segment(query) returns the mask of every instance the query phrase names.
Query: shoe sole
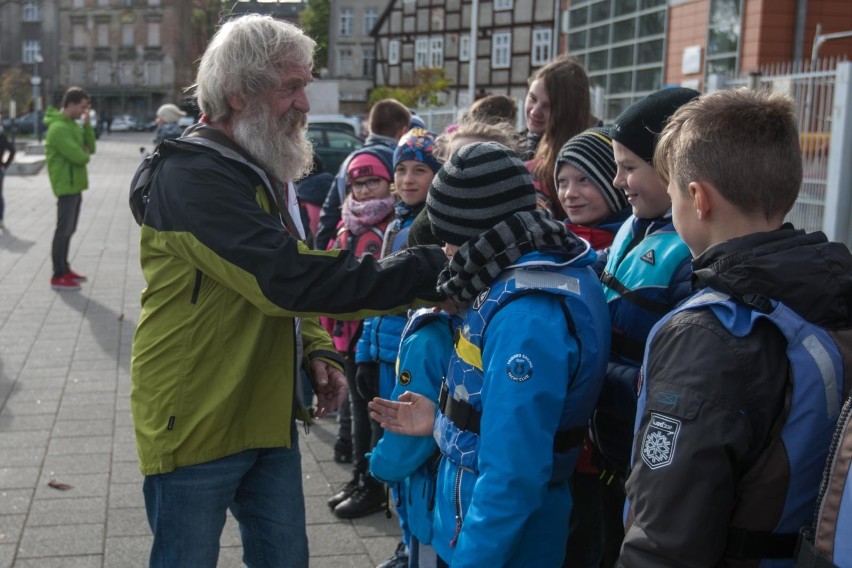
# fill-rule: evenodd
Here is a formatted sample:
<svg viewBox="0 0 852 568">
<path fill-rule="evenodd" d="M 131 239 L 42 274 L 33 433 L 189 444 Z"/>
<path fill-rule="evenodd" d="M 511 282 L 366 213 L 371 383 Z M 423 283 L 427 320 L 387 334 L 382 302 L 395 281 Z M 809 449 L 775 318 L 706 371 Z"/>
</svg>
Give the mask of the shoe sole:
<svg viewBox="0 0 852 568">
<path fill-rule="evenodd" d="M 339 513 L 335 508 L 334 512 L 335 516 L 341 519 L 353 519 L 360 518 L 384 511 L 387 506 L 387 503 L 384 503 L 379 506 L 375 506 L 374 508 L 367 509 L 363 511 L 359 511 L 358 514 L 343 514 Z"/>
<path fill-rule="evenodd" d="M 79 290 L 82 288 L 79 286 L 69 286 L 55 285 L 51 285 L 52 289 L 61 291 L 64 290 Z"/>
</svg>

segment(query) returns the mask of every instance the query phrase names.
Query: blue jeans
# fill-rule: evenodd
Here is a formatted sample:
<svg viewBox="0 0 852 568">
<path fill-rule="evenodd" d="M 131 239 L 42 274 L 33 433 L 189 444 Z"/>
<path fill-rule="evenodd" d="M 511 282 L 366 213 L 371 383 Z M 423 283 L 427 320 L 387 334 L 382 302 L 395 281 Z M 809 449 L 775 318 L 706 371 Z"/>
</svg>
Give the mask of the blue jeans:
<svg viewBox="0 0 852 568">
<path fill-rule="evenodd" d="M 146 476 L 143 487 L 148 520 L 154 536 L 149 563 L 149 568 L 216 568 L 221 536 L 228 508 L 239 523 L 243 545 L 243 563 L 250 568 L 307 568 L 309 558 L 301 475 L 300 455 L 296 430 L 293 426 L 293 449 L 281 448 L 249 450 L 204 464 L 180 467 L 169 473 Z"/>
</svg>

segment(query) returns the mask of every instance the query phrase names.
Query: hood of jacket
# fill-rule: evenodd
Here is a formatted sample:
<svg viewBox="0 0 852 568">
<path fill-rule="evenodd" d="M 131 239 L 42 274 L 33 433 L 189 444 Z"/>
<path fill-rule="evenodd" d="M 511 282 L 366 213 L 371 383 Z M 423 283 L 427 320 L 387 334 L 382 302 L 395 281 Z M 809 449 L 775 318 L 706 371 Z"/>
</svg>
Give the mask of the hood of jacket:
<svg viewBox="0 0 852 568">
<path fill-rule="evenodd" d="M 73 121 L 62 113 L 62 111 L 57 108 L 51 106 L 47 108 L 45 112 L 45 116 L 43 120 L 44 124 L 48 126 L 56 122 L 62 121 L 73 122 Z"/>
<path fill-rule="evenodd" d="M 709 287 L 741 300 L 747 294 L 757 294 L 782 302 L 809 321 L 829 329 L 838 329 L 852 326 L 852 255 L 845 245 L 829 241 L 822 232 L 807 233 L 795 229 L 788 223 L 775 231 L 752 234 L 714 245 L 694 260 L 693 287 Z"/>
</svg>

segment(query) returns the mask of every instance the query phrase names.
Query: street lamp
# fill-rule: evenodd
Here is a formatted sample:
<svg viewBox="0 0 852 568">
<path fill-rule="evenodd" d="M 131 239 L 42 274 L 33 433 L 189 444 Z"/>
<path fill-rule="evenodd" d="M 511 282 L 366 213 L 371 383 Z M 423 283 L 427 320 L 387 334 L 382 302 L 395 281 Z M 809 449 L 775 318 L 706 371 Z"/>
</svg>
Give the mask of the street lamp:
<svg viewBox="0 0 852 568">
<path fill-rule="evenodd" d="M 33 60 L 34 64 L 34 72 L 31 81 L 32 87 L 33 105 L 34 111 L 33 115 L 34 125 L 34 132 L 39 143 L 42 141 L 39 119 L 41 108 L 41 99 L 40 92 L 41 78 L 39 75 L 38 64 L 44 61 L 40 53 L 36 53 Z"/>
</svg>

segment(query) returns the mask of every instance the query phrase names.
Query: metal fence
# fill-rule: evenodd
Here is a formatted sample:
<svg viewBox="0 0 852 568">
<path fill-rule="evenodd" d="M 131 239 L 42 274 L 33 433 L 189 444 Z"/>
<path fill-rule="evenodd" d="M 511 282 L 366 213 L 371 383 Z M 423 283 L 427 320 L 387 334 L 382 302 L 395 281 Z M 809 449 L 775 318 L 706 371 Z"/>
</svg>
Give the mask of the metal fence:
<svg viewBox="0 0 852 568">
<path fill-rule="evenodd" d="M 823 230 L 826 201 L 832 112 L 835 90 L 837 64 L 844 59 L 830 58 L 812 62 L 802 61 L 770 65 L 760 69 L 759 74 L 748 77 L 729 78 L 723 82 L 724 87 L 757 86 L 787 93 L 795 100 L 803 159 L 803 181 L 799 197 L 786 219 L 794 224 L 797 228 L 809 231 Z"/>
</svg>

